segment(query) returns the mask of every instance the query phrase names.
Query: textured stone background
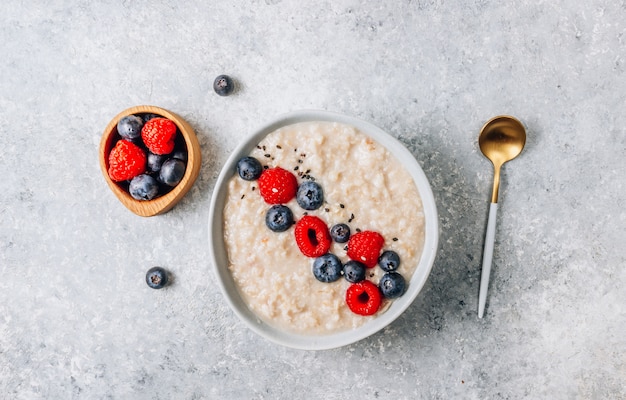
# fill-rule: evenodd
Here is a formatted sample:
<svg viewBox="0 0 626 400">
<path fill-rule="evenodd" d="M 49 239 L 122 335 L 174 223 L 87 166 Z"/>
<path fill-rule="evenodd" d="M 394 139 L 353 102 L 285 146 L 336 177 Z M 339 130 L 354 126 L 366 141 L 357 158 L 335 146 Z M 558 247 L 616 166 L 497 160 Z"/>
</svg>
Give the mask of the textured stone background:
<svg viewBox="0 0 626 400">
<path fill-rule="evenodd" d="M 626 234 L 626 3 L 622 1 L 405 1 L 387 2 L 352 0 L 310 1 L 33 1 L 4 0 L 0 6 L 0 357 L 0 398 L 5 399 L 289 399 L 298 397 L 337 399 L 616 399 L 626 397 L 626 279 L 624 238 Z M 328 109 L 364 118 L 399 138 L 414 154 L 432 182 L 441 217 L 440 253 L 423 292 L 405 314 L 381 333 L 345 348 L 315 353 L 275 346 L 251 332 L 232 314 L 214 280 L 207 249 L 208 202 L 220 167 L 237 144 L 256 127 L 281 113 L 302 108 Z M 137 104 L 156 104 L 180 114 L 194 126 L 202 144 L 203 168 L 195 187 L 176 208 L 161 217 L 140 218 L 127 211 L 109 191 L 99 170 L 97 150 L 103 128 L 117 112 Z M 477 134 L 485 120 L 502 113 L 514 114 L 528 126 L 528 143 L 523 155 L 504 167 L 495 256 L 486 318 L 478 320 L 476 309 L 482 248 L 492 177 L 491 165 L 477 151 Z M 175 285 L 161 291 L 150 290 L 143 280 L 147 268 L 162 264 L 175 274 Z M 231 74 L 241 85 L 237 94 L 223 99 L 212 92 L 212 79 L 221 72 Z"/>
</svg>

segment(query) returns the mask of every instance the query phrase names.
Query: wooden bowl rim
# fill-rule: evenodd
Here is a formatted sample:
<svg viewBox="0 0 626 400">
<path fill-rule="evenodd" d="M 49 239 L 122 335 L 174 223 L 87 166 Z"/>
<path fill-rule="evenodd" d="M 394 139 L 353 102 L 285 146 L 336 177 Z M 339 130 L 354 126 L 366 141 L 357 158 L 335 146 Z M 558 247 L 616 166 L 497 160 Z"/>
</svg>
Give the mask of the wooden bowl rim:
<svg viewBox="0 0 626 400">
<path fill-rule="evenodd" d="M 199 142 L 193 128 L 180 116 L 166 109 L 150 105 L 140 105 L 126 109 L 115 116 L 106 127 L 100 141 L 99 154 L 101 170 L 106 182 L 116 196 L 124 206 L 137 215 L 147 217 L 158 215 L 168 211 L 183 198 L 193 185 L 199 174 L 201 165 L 201 154 Z M 109 177 L 108 172 L 109 163 L 108 156 L 117 133 L 117 122 L 129 114 L 153 113 L 172 120 L 177 126 L 185 141 L 188 155 L 187 166 L 185 173 L 180 183 L 165 195 L 146 201 L 136 200 L 132 196 Z"/>
</svg>

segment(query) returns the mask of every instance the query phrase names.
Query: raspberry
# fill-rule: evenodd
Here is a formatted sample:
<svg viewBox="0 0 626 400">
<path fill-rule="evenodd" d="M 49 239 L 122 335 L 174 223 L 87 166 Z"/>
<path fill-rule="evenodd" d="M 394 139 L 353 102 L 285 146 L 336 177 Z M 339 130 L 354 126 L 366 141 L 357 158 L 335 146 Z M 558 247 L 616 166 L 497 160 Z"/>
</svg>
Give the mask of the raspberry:
<svg viewBox="0 0 626 400">
<path fill-rule="evenodd" d="M 346 302 L 351 311 L 360 315 L 366 316 L 375 314 L 378 310 L 382 301 L 382 297 L 378 287 L 371 281 L 365 280 L 349 286 L 346 292 Z"/>
<path fill-rule="evenodd" d="M 313 216 L 303 216 L 296 224 L 294 231 L 296 243 L 302 253 L 308 257 L 319 257 L 327 253 L 331 244 L 331 238 L 326 224 L 319 217 Z"/>
<path fill-rule="evenodd" d="M 109 176 L 112 180 L 117 182 L 129 180 L 145 172 L 146 168 L 146 156 L 143 150 L 135 144 L 126 140 L 119 140 L 109 154 L 109 167 L 108 172 Z"/>
<path fill-rule="evenodd" d="M 176 124 L 172 121 L 166 118 L 154 118 L 145 123 L 141 132 L 142 139 L 144 143 L 152 153 L 159 155 L 171 153 L 174 149 L 175 145 L 175 140 L 177 129 Z"/>
<path fill-rule="evenodd" d="M 377 264 L 379 255 L 384 243 L 384 238 L 379 233 L 372 231 L 364 231 L 362 232 L 358 232 L 352 235 L 349 240 L 347 245 L 348 247 L 347 254 L 350 259 L 363 263 L 369 268 L 373 267 Z"/>
<path fill-rule="evenodd" d="M 290 172 L 279 167 L 264 170 L 258 180 L 259 190 L 261 195 L 266 202 L 270 204 L 283 204 L 288 202 L 296 196 L 297 188 L 297 181 L 295 176 Z"/>
</svg>

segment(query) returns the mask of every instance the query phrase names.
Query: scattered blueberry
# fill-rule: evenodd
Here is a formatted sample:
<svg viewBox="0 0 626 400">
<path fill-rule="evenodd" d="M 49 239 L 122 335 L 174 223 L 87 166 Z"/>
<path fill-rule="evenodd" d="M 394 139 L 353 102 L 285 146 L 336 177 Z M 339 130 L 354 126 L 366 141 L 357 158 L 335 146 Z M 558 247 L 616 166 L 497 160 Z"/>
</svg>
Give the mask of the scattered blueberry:
<svg viewBox="0 0 626 400">
<path fill-rule="evenodd" d="M 258 160 L 252 157 L 247 156 L 239 160 L 237 164 L 237 171 L 240 177 L 245 180 L 250 181 L 255 180 L 259 178 L 263 170 L 263 168 Z"/>
<path fill-rule="evenodd" d="M 389 299 L 394 298 L 400 297 L 404 293 L 406 284 L 403 276 L 396 272 L 392 272 L 385 273 L 379 282 L 379 287 L 384 297 Z"/>
<path fill-rule="evenodd" d="M 129 192 L 132 197 L 137 200 L 151 200 L 157 196 L 159 189 L 158 182 L 151 176 L 146 174 L 142 174 L 137 176 L 132 179 L 129 185 Z"/>
<path fill-rule="evenodd" d="M 328 253 L 315 259 L 313 263 L 313 273 L 315 277 L 318 281 L 326 283 L 331 282 L 338 280 L 341 276 L 342 269 L 342 264 L 338 257 L 331 253 Z"/>
<path fill-rule="evenodd" d="M 301 207 L 306 210 L 315 210 L 319 208 L 323 204 L 324 198 L 322 187 L 318 183 L 311 181 L 306 181 L 299 186 L 296 196 L 296 200 Z"/>
<path fill-rule="evenodd" d="M 385 250 L 380 256 L 378 260 L 378 264 L 384 271 L 388 272 L 397 270 L 400 264 L 400 259 L 398 255 L 395 251 L 389 250 Z"/>
<path fill-rule="evenodd" d="M 234 83 L 232 79 L 227 75 L 220 75 L 215 78 L 213 85 L 214 90 L 218 95 L 223 96 L 228 96 L 233 92 L 234 88 Z"/>
<path fill-rule="evenodd" d="M 117 124 L 117 130 L 119 134 L 123 139 L 130 140 L 135 140 L 141 137 L 141 131 L 143 127 L 144 121 L 139 116 L 133 115 L 129 115 L 120 119 Z"/>
<path fill-rule="evenodd" d="M 347 224 L 342 223 L 331 226 L 330 234 L 334 241 L 338 243 L 345 243 L 349 240 L 350 234 L 350 228 Z"/>
<path fill-rule="evenodd" d="M 185 163 L 179 159 L 170 158 L 163 163 L 159 173 L 159 181 L 169 186 L 176 186 L 182 179 L 184 175 L 185 171 Z"/>
<path fill-rule="evenodd" d="M 275 232 L 284 232 L 292 226 L 294 222 L 293 215 L 289 207 L 282 205 L 274 205 L 267 211 L 265 220 L 267 227 L 271 230 Z"/>
<path fill-rule="evenodd" d="M 347 281 L 352 283 L 356 283 L 361 281 L 365 279 L 366 271 L 365 265 L 359 262 L 353 260 L 349 260 L 344 266 L 344 276 Z"/>
<path fill-rule="evenodd" d="M 161 168 L 161 167 L 167 156 L 165 155 L 159 155 L 148 152 L 147 155 L 147 168 L 149 172 L 158 172 Z"/>
<path fill-rule="evenodd" d="M 148 270 L 146 276 L 146 282 L 148 286 L 154 289 L 160 289 L 167 285 L 169 279 L 168 274 L 166 270 L 160 267 L 153 267 Z"/>
</svg>

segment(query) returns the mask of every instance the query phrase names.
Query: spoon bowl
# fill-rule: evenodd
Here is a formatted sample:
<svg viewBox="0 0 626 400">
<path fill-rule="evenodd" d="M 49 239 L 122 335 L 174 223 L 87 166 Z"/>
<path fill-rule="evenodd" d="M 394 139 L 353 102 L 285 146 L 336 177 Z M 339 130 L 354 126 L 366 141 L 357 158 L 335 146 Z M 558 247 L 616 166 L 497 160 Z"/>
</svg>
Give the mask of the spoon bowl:
<svg viewBox="0 0 626 400">
<path fill-rule="evenodd" d="M 479 136 L 479 146 L 483 155 L 492 162 L 494 169 L 494 176 L 493 187 L 483 254 L 483 259 L 479 297 L 478 316 L 482 319 L 485 307 L 494 247 L 496 222 L 498 203 L 498 196 L 500 181 L 500 170 L 503 164 L 517 157 L 523 149 L 526 141 L 526 131 L 520 121 L 510 116 L 497 116 L 488 121 L 481 130 Z"/>
<path fill-rule="evenodd" d="M 492 197 L 492 203 L 497 203 L 500 177 L 500 169 L 503 164 L 517 157 L 521 152 L 525 145 L 526 135 L 525 129 L 519 120 L 510 116 L 499 116 L 493 118 L 486 123 L 480 131 L 479 140 L 479 146 L 483 155 L 491 161 L 494 167 L 494 181 Z"/>
</svg>

